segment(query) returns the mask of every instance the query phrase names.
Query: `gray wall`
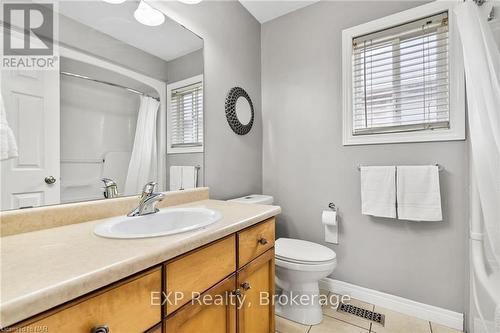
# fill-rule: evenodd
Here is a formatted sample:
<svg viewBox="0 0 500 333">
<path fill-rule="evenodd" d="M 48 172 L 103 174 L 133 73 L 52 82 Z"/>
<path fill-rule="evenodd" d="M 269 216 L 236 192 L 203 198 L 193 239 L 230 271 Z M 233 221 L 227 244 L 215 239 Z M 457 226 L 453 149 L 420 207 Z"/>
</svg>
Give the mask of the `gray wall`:
<svg viewBox="0 0 500 333">
<path fill-rule="evenodd" d="M 106 60 L 160 80 L 167 81 L 167 62 L 142 50 L 129 45 L 101 32 L 62 15 L 59 15 L 59 42 L 64 45 L 68 45 L 85 53 L 90 53 L 91 55 L 98 56 Z"/>
<path fill-rule="evenodd" d="M 412 2 L 335 2 L 318 3 L 264 24 L 262 28 L 262 97 L 264 130 L 263 167 L 263 192 L 274 195 L 283 212 L 278 219 L 278 235 L 302 238 L 324 244 L 324 230 L 320 222 L 321 212 L 329 202 L 335 202 L 340 209 L 340 245 L 327 245 L 337 252 L 338 264 L 332 278 L 460 312 L 464 311 L 464 272 L 466 253 L 466 178 L 466 144 L 462 142 L 400 144 L 342 147 L 341 59 L 341 30 L 415 6 Z M 422 222 L 409 222 L 363 216 L 360 212 L 360 185 L 357 164 L 373 165 L 394 164 L 425 164 L 440 163 L 445 167 L 441 180 L 441 187 L 444 221 L 436 223 Z"/>
<path fill-rule="evenodd" d="M 167 73 L 168 83 L 172 83 L 198 75 L 203 74 L 204 70 L 203 49 L 201 49 L 190 53 L 183 56 L 167 62 Z"/>
<path fill-rule="evenodd" d="M 210 187 L 211 197 L 223 199 L 254 193 L 259 193 L 262 189 L 262 146 L 260 54 L 260 25 L 237 1 L 204 1 L 195 6 L 183 4 L 176 1 L 152 2 L 154 6 L 164 11 L 169 17 L 182 24 L 204 39 L 204 71 L 205 95 L 205 185 Z M 255 124 L 249 134 L 242 136 L 235 135 L 228 125 L 225 117 L 224 104 L 227 91 L 234 86 L 241 86 L 247 91 L 253 100 L 256 114 Z"/>
<path fill-rule="evenodd" d="M 186 79 L 198 75 L 203 74 L 203 68 L 204 64 L 203 57 L 203 49 L 201 49 L 170 61 L 167 63 L 168 83 L 171 83 Z M 204 170 L 203 161 L 204 153 L 184 153 L 182 154 L 168 154 L 166 163 L 167 185 L 167 189 L 169 188 L 170 172 L 170 167 L 176 165 L 187 165 L 200 166 L 198 173 L 198 186 L 204 186 Z"/>
</svg>

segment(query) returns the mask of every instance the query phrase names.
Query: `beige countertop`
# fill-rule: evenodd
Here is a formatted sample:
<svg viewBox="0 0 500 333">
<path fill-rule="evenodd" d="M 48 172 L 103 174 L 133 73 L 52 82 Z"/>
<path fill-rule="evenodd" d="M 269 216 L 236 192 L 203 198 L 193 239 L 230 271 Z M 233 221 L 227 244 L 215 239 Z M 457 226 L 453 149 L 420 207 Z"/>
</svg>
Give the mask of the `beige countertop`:
<svg viewBox="0 0 500 333">
<path fill-rule="evenodd" d="M 135 239 L 107 239 L 94 235 L 93 230 L 95 225 L 106 220 L 104 219 L 14 235 L 1 238 L 0 269 L 0 327 L 8 326 L 126 277 L 218 239 L 280 213 L 280 206 L 253 205 L 214 200 L 204 200 L 178 206 L 200 207 L 201 206 L 219 211 L 223 216 L 221 220 L 204 229 L 173 235 L 153 238 Z"/>
</svg>

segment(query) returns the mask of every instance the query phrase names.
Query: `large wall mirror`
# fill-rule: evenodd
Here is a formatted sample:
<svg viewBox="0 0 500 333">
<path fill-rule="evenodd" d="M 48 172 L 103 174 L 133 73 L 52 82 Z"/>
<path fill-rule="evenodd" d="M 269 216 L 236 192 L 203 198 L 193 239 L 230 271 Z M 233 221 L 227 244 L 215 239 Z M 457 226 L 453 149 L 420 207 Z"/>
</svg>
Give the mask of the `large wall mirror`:
<svg viewBox="0 0 500 333">
<path fill-rule="evenodd" d="M 203 41 L 196 35 L 144 2 L 143 1 L 61 1 L 54 5 L 54 40 L 57 47 L 57 69 L 1 68 L 2 118 L 7 120 L 9 136 L 2 136 L 1 177 L 1 210 L 7 210 L 81 201 L 102 199 L 139 194 L 146 182 L 155 181 L 161 191 L 187 189 L 204 185 L 203 103 Z M 2 22 L 3 28 L 10 27 L 13 45 L 28 38 L 12 17 L 12 22 Z M 35 39 L 41 36 L 29 36 Z"/>
</svg>

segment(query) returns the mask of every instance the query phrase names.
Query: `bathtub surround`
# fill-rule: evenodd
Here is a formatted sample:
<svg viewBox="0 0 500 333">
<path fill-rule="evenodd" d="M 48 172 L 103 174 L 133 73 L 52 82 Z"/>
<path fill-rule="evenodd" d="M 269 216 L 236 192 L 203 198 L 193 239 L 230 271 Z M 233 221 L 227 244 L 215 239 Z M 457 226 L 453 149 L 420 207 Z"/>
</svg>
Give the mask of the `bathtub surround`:
<svg viewBox="0 0 500 333">
<path fill-rule="evenodd" d="M 467 183 L 468 173 L 466 143 L 461 141 L 436 143 L 392 144 L 351 147 L 342 146 L 341 59 L 341 30 L 423 4 L 419 2 L 348 2 L 326 1 L 317 3 L 269 22 L 262 24 L 262 92 L 264 136 L 263 159 L 263 193 L 272 194 L 283 210 L 277 222 L 277 237 L 294 237 L 316 242 L 331 247 L 337 254 L 339 265 L 331 277 L 360 286 L 461 313 L 465 311 L 465 270 L 467 258 Z M 370 217 L 360 214 L 360 177 L 356 165 L 410 165 L 435 163 L 443 165 L 440 182 L 442 197 L 443 221 L 439 223 L 419 222 L 396 222 L 392 219 Z M 324 231 L 321 221 L 321 211 L 327 207 L 328 202 L 334 202 L 339 209 L 339 246 L 324 243 Z"/>
</svg>

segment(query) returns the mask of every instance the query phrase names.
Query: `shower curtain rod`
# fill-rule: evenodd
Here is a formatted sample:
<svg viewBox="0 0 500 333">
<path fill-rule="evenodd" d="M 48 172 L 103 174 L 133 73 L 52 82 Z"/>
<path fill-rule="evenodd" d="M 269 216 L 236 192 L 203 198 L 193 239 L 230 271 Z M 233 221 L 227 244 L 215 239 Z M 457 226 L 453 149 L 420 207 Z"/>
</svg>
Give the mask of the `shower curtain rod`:
<svg viewBox="0 0 500 333">
<path fill-rule="evenodd" d="M 149 95 L 145 93 L 132 88 L 113 83 L 97 79 L 92 78 L 82 75 L 69 72 L 61 71 L 60 74 L 63 75 L 78 78 L 87 80 L 111 86 L 124 89 L 130 92 L 140 95 L 150 97 L 158 101 L 160 101 L 159 97 L 154 97 Z"/>
<path fill-rule="evenodd" d="M 496 7 L 492 6 L 489 14 L 487 18 L 487 21 L 493 21 L 491 20 L 495 19 L 495 8 Z M 473 0 L 478 6 L 482 6 L 486 1 L 487 0 Z M 464 2 L 467 0 L 463 0 Z"/>
</svg>

